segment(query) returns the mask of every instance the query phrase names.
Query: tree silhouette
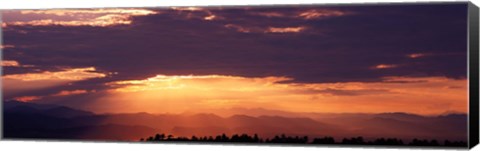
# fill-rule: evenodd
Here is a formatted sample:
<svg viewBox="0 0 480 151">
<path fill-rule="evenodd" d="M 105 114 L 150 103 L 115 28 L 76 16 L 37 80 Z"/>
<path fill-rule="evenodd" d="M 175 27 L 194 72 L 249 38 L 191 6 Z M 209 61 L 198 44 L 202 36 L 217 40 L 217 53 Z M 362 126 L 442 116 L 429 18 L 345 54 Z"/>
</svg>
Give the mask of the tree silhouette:
<svg viewBox="0 0 480 151">
<path fill-rule="evenodd" d="M 335 141 L 333 137 L 326 137 L 322 138 L 314 138 L 312 144 L 335 144 Z"/>
<path fill-rule="evenodd" d="M 154 139 L 155 141 L 159 141 L 164 140 L 165 136 L 165 134 L 161 133 L 163 134 L 156 134 Z"/>
<path fill-rule="evenodd" d="M 458 147 L 462 147 L 467 146 L 467 143 L 462 141 L 455 141 L 451 142 L 447 140 L 445 140 L 444 145 L 445 146 Z"/>
<path fill-rule="evenodd" d="M 342 144 L 358 145 L 364 145 L 366 144 L 363 139 L 363 137 L 357 137 L 355 138 L 356 137 L 349 139 L 345 138 L 342 140 Z"/>
<path fill-rule="evenodd" d="M 334 138 L 329 136 L 314 138 L 310 142 L 308 136 L 287 136 L 284 134 L 276 135 L 272 138 L 268 138 L 262 139 L 256 133 L 252 136 L 245 134 L 234 134 L 230 137 L 223 133 L 223 134 L 215 136 L 208 136 L 198 137 L 193 135 L 191 138 L 185 137 L 176 137 L 172 135 L 167 135 L 163 134 L 156 134 L 145 139 L 141 137 L 140 141 L 145 142 L 177 141 L 188 141 L 211 142 L 221 142 L 244 143 L 271 143 L 294 144 L 335 144 L 358 145 L 377 145 L 400 146 L 404 145 L 415 146 L 437 146 L 460 147 L 467 147 L 467 143 L 463 141 L 453 141 L 445 140 L 441 145 L 437 140 L 415 139 L 408 143 L 404 143 L 401 139 L 393 138 L 381 138 L 373 139 L 373 141 L 365 141 L 363 137 L 343 138 L 341 142 L 336 142 Z"/>
</svg>

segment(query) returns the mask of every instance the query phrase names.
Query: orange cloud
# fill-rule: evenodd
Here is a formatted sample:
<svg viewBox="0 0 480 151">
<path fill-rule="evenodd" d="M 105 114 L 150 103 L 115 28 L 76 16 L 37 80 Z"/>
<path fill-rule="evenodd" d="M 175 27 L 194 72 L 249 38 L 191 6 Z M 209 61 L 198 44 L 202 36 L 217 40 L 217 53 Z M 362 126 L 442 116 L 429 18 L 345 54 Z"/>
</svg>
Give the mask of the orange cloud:
<svg viewBox="0 0 480 151">
<path fill-rule="evenodd" d="M 361 112 L 368 113 L 391 112 L 407 112 L 426 115 L 443 113 L 447 111 L 467 112 L 467 88 L 465 79 L 451 79 L 443 77 L 386 77 L 380 82 L 349 82 L 327 83 L 297 83 L 287 82 L 294 79 L 286 77 L 260 77 L 254 78 L 220 75 L 157 75 L 157 76 L 141 80 L 116 81 L 107 84 L 110 88 L 103 97 L 97 100 L 86 108 L 99 112 L 125 112 L 180 113 L 187 110 L 241 107 L 246 108 L 263 108 L 299 112 L 313 112 L 352 113 Z M 105 108 L 99 106 L 110 106 Z"/>
<path fill-rule="evenodd" d="M 65 90 L 61 91 L 55 94 L 51 95 L 52 96 L 67 96 L 71 95 L 84 94 L 89 92 L 86 90 L 75 90 L 67 91 L 69 90 Z"/>
<path fill-rule="evenodd" d="M 80 68 L 64 69 L 61 71 L 53 71 L 55 72 L 48 71 L 37 73 L 12 74 L 2 76 L 3 88 L 3 92 L 7 95 L 30 90 L 37 90 L 56 86 L 63 85 L 73 82 L 85 80 L 95 78 L 102 78 L 107 76 L 103 73 L 98 73 L 94 67 L 88 67 L 86 68 Z"/>
<path fill-rule="evenodd" d="M 1 66 L 6 67 L 17 67 L 21 65 L 16 61 L 12 60 L 11 60 L 2 60 L 1 62 Z"/>
<path fill-rule="evenodd" d="M 1 66 L 6 67 L 35 67 L 32 65 L 21 65 L 18 61 L 12 60 L 2 60 L 1 62 Z"/>
<path fill-rule="evenodd" d="M 38 96 L 24 96 L 20 97 L 17 97 L 13 99 L 19 101 L 24 102 L 29 102 L 43 98 L 44 97 Z"/>
<path fill-rule="evenodd" d="M 10 48 L 14 48 L 16 46 L 12 45 L 0 45 L 0 49 Z M 3 23 L 2 22 L 2 24 L 3 24 Z"/>
<path fill-rule="evenodd" d="M 72 95 L 85 94 L 90 92 L 94 92 L 96 91 L 79 90 L 64 90 L 57 93 L 49 95 L 39 96 L 24 96 L 12 98 L 15 100 L 25 102 L 29 102 L 42 99 L 46 97 L 55 97 L 68 96 Z"/>
<path fill-rule="evenodd" d="M 371 68 L 376 69 L 387 69 L 394 68 L 398 67 L 398 65 L 388 64 L 381 64 L 377 65 Z"/>
<path fill-rule="evenodd" d="M 97 26 L 102 27 L 116 25 L 127 25 L 132 23 L 131 16 L 144 16 L 153 14 L 157 14 L 157 12 L 149 10 L 143 9 L 86 9 L 84 10 L 24 10 L 20 11 L 20 15 L 42 15 L 44 19 L 39 19 L 27 21 L 17 21 L 7 22 L 6 25 L 21 26 L 48 26 L 52 25 L 71 26 Z"/>
<path fill-rule="evenodd" d="M 204 17 L 204 20 L 214 20 L 216 17 L 216 15 L 211 14 L 208 16 Z"/>
<path fill-rule="evenodd" d="M 60 80 L 75 81 L 93 78 L 101 78 L 107 76 L 103 73 L 99 73 L 93 72 L 97 70 L 93 67 L 88 67 L 86 68 L 81 68 L 65 69 L 64 71 L 60 71 L 54 72 L 47 71 L 40 73 L 32 73 L 18 74 L 6 75 L 1 78 L 8 79 L 12 79 L 24 81 L 30 81 L 51 80 Z"/>
</svg>

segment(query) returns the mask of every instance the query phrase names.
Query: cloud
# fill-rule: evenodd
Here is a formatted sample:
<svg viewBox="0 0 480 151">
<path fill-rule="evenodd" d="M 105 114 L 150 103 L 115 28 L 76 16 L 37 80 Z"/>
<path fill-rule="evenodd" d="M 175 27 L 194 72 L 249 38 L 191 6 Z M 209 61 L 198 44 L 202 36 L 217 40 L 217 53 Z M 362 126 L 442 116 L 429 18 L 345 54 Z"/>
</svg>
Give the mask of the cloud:
<svg viewBox="0 0 480 151">
<path fill-rule="evenodd" d="M 420 53 L 415 53 L 407 55 L 407 57 L 412 58 L 418 58 L 426 56 L 426 54 Z"/>
<path fill-rule="evenodd" d="M 324 93 L 330 94 L 335 96 L 351 96 L 368 95 L 383 94 L 388 93 L 392 93 L 387 90 L 383 89 L 374 89 L 356 90 L 345 90 L 337 89 L 327 88 L 327 89 L 319 91 L 319 92 Z"/>
<path fill-rule="evenodd" d="M 97 91 L 91 90 L 93 91 L 83 90 L 62 90 L 58 92 L 53 94 L 40 96 L 24 96 L 14 97 L 13 100 L 15 100 L 25 102 L 38 101 L 42 99 L 52 99 L 52 97 L 62 97 L 74 95 L 85 94 L 95 92 Z"/>
<path fill-rule="evenodd" d="M 244 87 L 236 84 L 244 84 L 241 82 L 252 82 L 251 84 L 257 83 L 266 84 L 266 85 L 271 84 L 278 82 L 291 80 L 290 78 L 282 77 L 276 77 L 254 78 L 248 78 L 235 76 L 215 75 L 183 75 L 173 76 L 161 75 L 157 75 L 154 77 L 148 78 L 144 80 L 138 80 L 118 81 L 105 84 L 114 87 L 121 87 L 114 90 L 116 91 L 127 92 L 148 91 L 152 90 L 171 89 L 181 89 L 187 87 L 198 89 L 216 89 L 215 84 L 220 84 L 217 88 L 221 88 L 225 86 L 230 82 L 233 84 L 238 86 L 239 88 L 231 89 L 241 91 L 248 90 L 252 90 L 256 89 L 249 84 Z M 213 86 L 208 86 L 205 84 L 210 84 Z"/>
<path fill-rule="evenodd" d="M 303 31 L 307 29 L 307 28 L 303 26 L 291 27 L 265 27 L 267 28 L 259 27 L 246 27 L 238 25 L 232 24 L 228 24 L 224 25 L 225 28 L 237 30 L 236 31 L 238 32 L 247 33 L 298 33 Z"/>
<path fill-rule="evenodd" d="M 31 81 L 52 80 L 58 80 L 75 81 L 93 78 L 101 78 L 106 76 L 105 74 L 101 73 L 95 73 L 96 69 L 93 67 L 86 67 L 88 68 L 84 68 L 64 69 L 63 71 L 51 72 L 47 71 L 40 73 L 15 74 L 2 76 L 2 78 L 7 79 L 26 81 Z"/>
<path fill-rule="evenodd" d="M 377 65 L 371 68 L 376 69 L 389 69 L 398 67 L 398 65 L 390 64 L 381 64 Z"/>
<path fill-rule="evenodd" d="M 243 27 L 239 25 L 231 24 L 228 24 L 224 25 L 224 27 L 229 29 L 233 29 L 239 32 L 246 33 L 250 33 L 251 31 L 251 29 L 244 27 Z"/>
<path fill-rule="evenodd" d="M 17 67 L 21 65 L 16 61 L 12 60 L 2 60 L 1 65 L 1 66 L 6 67 L 8 66 Z"/>
<path fill-rule="evenodd" d="M 18 13 L 24 16 L 32 15 L 36 19 L 17 21 L 13 21 L 16 19 L 8 19 L 5 26 L 53 26 L 57 25 L 64 26 L 92 26 L 103 27 L 117 25 L 127 25 L 132 23 L 131 18 L 135 16 L 144 16 L 148 15 L 157 14 L 157 12 L 145 9 L 85 9 L 81 10 L 69 9 L 64 10 L 22 10 L 18 12 L 10 12 L 13 13 Z"/>
<path fill-rule="evenodd" d="M 208 16 L 204 17 L 204 20 L 213 20 L 217 18 L 216 15 L 211 14 Z"/>
<path fill-rule="evenodd" d="M 34 65 L 21 65 L 18 61 L 12 60 L 2 60 L 1 62 L 1 66 L 4 67 L 34 67 Z"/>
<path fill-rule="evenodd" d="M 2 76 L 3 85 L 3 91 L 5 96 L 12 96 L 24 92 L 46 89 L 58 86 L 66 85 L 70 83 L 89 79 L 106 77 L 106 74 L 102 73 L 98 73 L 94 67 L 88 67 L 86 68 L 78 68 L 64 69 L 61 71 L 47 71 L 36 73 L 12 74 Z"/>
<path fill-rule="evenodd" d="M 320 9 L 311 9 L 313 10 L 308 10 L 300 13 L 297 17 L 309 20 L 310 19 L 320 19 L 330 17 L 335 17 L 347 15 L 352 13 L 338 10 Z"/>
<path fill-rule="evenodd" d="M 284 17 L 288 16 L 284 14 L 279 12 L 254 12 L 250 13 L 250 14 L 262 16 L 271 18 L 274 17 Z"/>
<path fill-rule="evenodd" d="M 178 12 L 177 15 L 182 16 L 188 19 L 196 18 L 197 19 L 201 19 L 206 21 L 210 21 L 215 20 L 222 19 L 224 18 L 220 16 L 213 13 L 210 9 L 215 9 L 213 8 L 194 7 L 170 7 L 171 10 Z"/>
<path fill-rule="evenodd" d="M 297 33 L 302 31 L 306 29 L 306 28 L 301 26 L 299 27 L 270 27 L 265 31 L 268 33 Z"/>
<path fill-rule="evenodd" d="M 13 99 L 19 101 L 24 102 L 29 102 L 41 99 L 44 97 L 41 96 L 23 96 L 21 97 L 17 97 Z"/>
<path fill-rule="evenodd" d="M 252 108 L 261 107 L 266 108 L 270 107 L 282 110 L 292 111 L 313 112 L 390 112 L 395 111 L 422 114 L 440 114 L 447 110 L 466 112 L 466 79 L 451 79 L 443 77 L 384 77 L 382 82 L 348 82 L 326 83 L 292 83 L 293 78 L 283 77 L 265 77 L 253 78 L 236 76 L 218 75 L 156 75 L 156 76 L 144 79 L 136 80 L 116 81 L 108 83 L 109 88 L 104 96 L 94 101 L 96 106 L 109 104 L 112 108 L 104 109 L 89 106 L 90 109 L 101 110 L 100 112 L 165 112 L 176 113 L 191 109 L 225 108 L 238 107 Z M 126 110 L 120 106 L 132 106 Z M 402 83 L 390 82 L 392 81 L 408 81 Z M 440 104 L 445 106 L 441 108 L 437 108 Z M 453 90 L 446 87 L 457 87 Z"/>
<path fill-rule="evenodd" d="M 171 9 L 181 11 L 201 11 L 205 10 L 204 8 L 200 7 L 170 7 Z"/>
<path fill-rule="evenodd" d="M 88 91 L 86 90 L 65 90 L 61 91 L 55 94 L 50 95 L 52 96 L 64 96 L 75 95 L 88 93 Z"/>
<path fill-rule="evenodd" d="M 0 49 L 6 49 L 11 48 L 15 48 L 15 46 L 13 45 L 0 45 Z"/>
<path fill-rule="evenodd" d="M 222 75 L 235 75 L 247 77 L 282 76 L 292 77 L 298 82 L 307 82 L 379 81 L 383 76 L 433 76 L 466 77 L 466 68 L 464 61 L 466 54 L 466 45 L 466 35 L 463 31 L 466 18 L 460 13 L 452 13 L 464 7 L 430 7 L 414 8 L 390 6 L 388 8 L 330 7 L 328 9 L 355 12 L 355 15 L 346 15 L 340 18 L 319 19 L 285 18 L 279 17 L 267 18 L 252 15 L 253 12 L 278 12 L 290 16 L 311 10 L 327 9 L 323 7 L 293 8 L 284 7 L 243 9 L 239 8 L 206 8 L 217 16 L 225 17 L 225 20 L 206 21 L 202 18 L 208 15 L 201 10 L 195 11 L 197 19 L 183 19 L 178 10 L 160 9 L 151 11 L 162 13 L 135 17 L 133 21 L 139 23 L 127 30 L 115 28 L 102 28 L 102 30 L 81 26 L 72 27 L 45 26 L 32 28 L 24 27 L 14 27 L 4 32 L 6 43 L 17 46 L 19 50 L 3 52 L 6 60 L 14 60 L 44 68 L 59 66 L 84 67 L 93 65 L 104 70 L 120 73 L 114 78 L 123 79 L 134 79 L 151 77 L 157 74 L 176 75 L 194 74 L 199 75 L 217 74 Z M 300 34 L 290 32 L 282 33 L 268 33 L 268 27 L 282 28 L 295 27 L 308 27 Z M 420 52 L 415 50 L 432 50 L 424 53 L 449 55 L 434 55 L 420 59 L 408 59 L 406 55 Z M 372 65 L 399 65 L 403 66 L 386 70 L 372 70 Z M 15 69 L 7 69 L 5 73 L 24 73 Z M 416 22 L 415 26 L 406 26 L 404 22 Z M 29 34 L 18 34 L 17 30 L 25 30 Z M 21 17 L 4 14 L 5 18 Z M 184 10 L 181 15 L 185 15 L 192 11 Z M 442 18 L 437 18 L 438 13 L 444 14 Z M 444 33 L 455 33 L 451 36 L 445 36 Z M 424 14 L 413 17 L 410 14 Z M 445 18 L 453 22 L 444 22 Z"/>
<path fill-rule="evenodd" d="M 334 17 L 338 17 L 355 14 L 353 12 L 335 9 L 307 9 L 305 10 L 291 11 L 287 12 L 277 11 L 259 11 L 251 10 L 253 11 L 248 14 L 259 16 L 270 18 L 283 18 L 300 19 L 307 20 L 324 19 Z"/>
</svg>

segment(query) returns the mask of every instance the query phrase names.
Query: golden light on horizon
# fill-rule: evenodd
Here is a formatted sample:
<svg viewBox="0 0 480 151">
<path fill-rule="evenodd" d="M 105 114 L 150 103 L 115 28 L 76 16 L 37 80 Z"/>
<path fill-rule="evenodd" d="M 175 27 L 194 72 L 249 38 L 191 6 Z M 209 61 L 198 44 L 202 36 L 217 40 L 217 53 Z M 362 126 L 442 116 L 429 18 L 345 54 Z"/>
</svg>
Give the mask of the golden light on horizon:
<svg viewBox="0 0 480 151">
<path fill-rule="evenodd" d="M 112 88 L 101 98 L 87 108 L 99 112 L 140 112 L 163 113 L 179 113 L 189 110 L 205 110 L 219 108 L 232 108 L 236 107 L 249 108 L 262 108 L 296 112 L 358 113 L 404 112 L 427 115 L 444 113 L 449 111 L 467 113 L 466 79 L 451 79 L 443 77 L 386 77 L 380 82 L 347 82 L 325 83 L 299 83 L 291 82 L 292 78 L 284 77 L 247 77 L 216 75 L 159 75 L 142 80 L 117 81 L 106 84 Z M 121 106 L 129 106 L 128 109 Z"/>
</svg>

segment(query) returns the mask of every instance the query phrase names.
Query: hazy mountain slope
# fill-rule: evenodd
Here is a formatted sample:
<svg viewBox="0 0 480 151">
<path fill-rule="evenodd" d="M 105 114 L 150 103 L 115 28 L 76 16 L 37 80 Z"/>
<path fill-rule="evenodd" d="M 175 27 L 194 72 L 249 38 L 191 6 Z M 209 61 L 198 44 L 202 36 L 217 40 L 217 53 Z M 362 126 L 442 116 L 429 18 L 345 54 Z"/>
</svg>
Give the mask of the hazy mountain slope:
<svg viewBox="0 0 480 151">
<path fill-rule="evenodd" d="M 134 140 L 157 133 L 163 133 L 189 137 L 193 135 L 201 136 L 208 135 L 246 133 L 251 135 L 255 133 L 263 137 L 271 137 L 282 134 L 291 135 L 307 135 L 312 137 L 325 136 L 333 136 L 338 138 L 362 136 L 366 138 L 393 137 L 404 139 L 414 139 L 412 138 L 466 140 L 467 128 L 467 114 L 452 114 L 437 116 L 425 116 L 403 113 L 360 114 L 352 113 L 301 113 L 278 111 L 272 111 L 264 109 L 233 109 L 230 113 L 239 113 L 228 116 L 220 116 L 210 113 L 166 114 L 133 113 L 125 114 L 104 114 L 98 115 L 88 112 L 60 106 L 18 102 L 6 102 L 4 108 L 5 136 L 9 138 L 26 138 L 30 137 L 41 138 L 73 138 L 119 140 Z M 253 111 L 242 114 L 238 111 Z M 284 116 L 275 115 L 278 113 Z"/>
</svg>

